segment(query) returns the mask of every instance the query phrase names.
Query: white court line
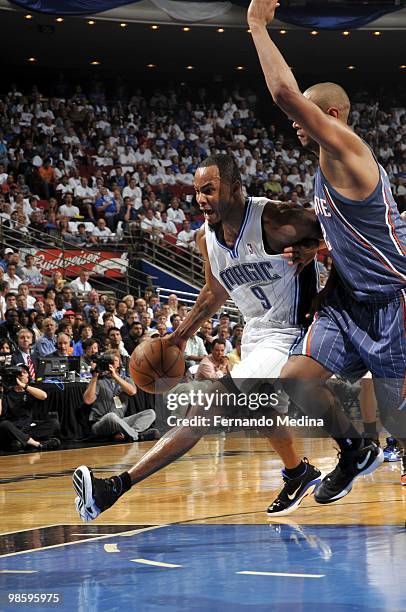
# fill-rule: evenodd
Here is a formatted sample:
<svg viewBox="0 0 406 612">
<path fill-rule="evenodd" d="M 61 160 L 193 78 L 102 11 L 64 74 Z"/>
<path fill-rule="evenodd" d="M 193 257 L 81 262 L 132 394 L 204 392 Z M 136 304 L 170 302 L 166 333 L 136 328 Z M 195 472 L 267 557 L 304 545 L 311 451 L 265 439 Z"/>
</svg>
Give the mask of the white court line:
<svg viewBox="0 0 406 612">
<path fill-rule="evenodd" d="M 0 570 L 0 574 L 27 574 L 38 573 L 38 571 L 30 570 Z"/>
<path fill-rule="evenodd" d="M 284 577 L 307 578 L 320 578 L 325 577 L 325 575 L 309 574 L 287 573 L 270 572 L 250 571 L 241 571 L 235 573 L 239 574 L 250 575 L 271 576 Z"/>
<path fill-rule="evenodd" d="M 81 540 L 59 544 L 47 546 L 42 547 L 33 549 L 20 551 L 13 553 L 9 553 L 4 555 L 0 555 L 0 559 L 19 555 L 28 553 L 41 551 L 50 549 L 79 544 L 84 544 L 82 543 L 116 537 L 129 534 L 126 530 L 124 532 L 89 538 L 85 540 Z M 132 530 L 130 535 L 134 535 L 152 530 L 170 526 L 168 525 L 159 525 L 136 530 Z"/>
<path fill-rule="evenodd" d="M 130 561 L 142 564 L 166 568 L 175 568 L 184 567 L 181 565 L 179 565 L 161 562 L 154 561 L 140 558 L 138 559 L 131 559 Z"/>
<path fill-rule="evenodd" d="M 104 547 L 105 552 L 109 553 L 113 553 L 120 552 L 120 551 L 118 548 L 118 547 L 117 543 L 112 543 L 110 544 L 105 544 Z"/>
<path fill-rule="evenodd" d="M 18 533 L 22 533 L 28 531 L 32 531 L 36 529 L 44 529 L 50 527 L 52 527 L 61 526 L 59 522 L 58 524 L 53 524 L 37 526 L 34 526 L 30 528 L 25 529 L 21 529 L 14 531 L 4 532 L 0 533 L 0 537 L 6 535 L 8 535 Z"/>
<path fill-rule="evenodd" d="M 95 536 L 93 537 L 112 535 L 110 536 L 116 535 L 113 533 L 109 534 L 105 533 L 72 533 L 69 535 L 76 536 Z"/>
</svg>

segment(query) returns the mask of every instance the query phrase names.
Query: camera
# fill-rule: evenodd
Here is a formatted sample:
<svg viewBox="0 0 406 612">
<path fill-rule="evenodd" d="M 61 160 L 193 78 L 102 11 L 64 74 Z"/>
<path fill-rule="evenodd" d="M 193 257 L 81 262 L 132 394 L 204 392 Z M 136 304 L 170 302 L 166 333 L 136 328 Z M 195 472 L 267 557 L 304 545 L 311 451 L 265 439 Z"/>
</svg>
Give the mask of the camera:
<svg viewBox="0 0 406 612">
<path fill-rule="evenodd" d="M 109 366 L 114 364 L 115 359 L 114 355 L 110 355 L 104 353 L 92 356 L 92 360 L 95 362 L 96 366 L 93 370 L 96 372 L 103 376 L 103 375 L 110 374 Z"/>
<path fill-rule="evenodd" d="M 9 390 L 13 388 L 17 383 L 17 378 L 27 369 L 23 366 L 18 365 L 16 366 L 0 366 L 0 383 L 4 388 L 5 390 Z"/>
</svg>

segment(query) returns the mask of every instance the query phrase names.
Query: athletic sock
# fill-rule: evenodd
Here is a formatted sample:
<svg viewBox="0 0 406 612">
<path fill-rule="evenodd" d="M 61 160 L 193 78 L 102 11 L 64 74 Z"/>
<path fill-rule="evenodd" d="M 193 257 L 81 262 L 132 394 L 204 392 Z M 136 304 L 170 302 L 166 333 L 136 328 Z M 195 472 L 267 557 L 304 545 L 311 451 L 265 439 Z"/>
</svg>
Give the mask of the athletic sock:
<svg viewBox="0 0 406 612">
<path fill-rule="evenodd" d="M 128 472 L 125 472 L 121 474 L 113 477 L 112 479 L 119 497 L 122 495 L 130 489 L 132 485 L 131 480 L 131 478 Z"/>
<path fill-rule="evenodd" d="M 359 449 L 363 443 L 363 439 L 359 437 L 347 437 L 345 438 L 333 438 L 339 446 L 340 450 L 344 452 L 347 451 L 354 451 Z"/>
<path fill-rule="evenodd" d="M 284 471 L 284 473 L 288 478 L 293 479 L 301 476 L 305 473 L 307 468 L 306 464 L 302 461 L 301 461 L 297 467 L 289 469 L 285 467 L 283 471 Z"/>
<path fill-rule="evenodd" d="M 378 434 L 376 425 L 376 421 L 372 422 L 368 423 L 364 422 L 363 425 L 365 434 L 367 438 L 370 438 L 374 440 L 378 438 Z"/>
</svg>

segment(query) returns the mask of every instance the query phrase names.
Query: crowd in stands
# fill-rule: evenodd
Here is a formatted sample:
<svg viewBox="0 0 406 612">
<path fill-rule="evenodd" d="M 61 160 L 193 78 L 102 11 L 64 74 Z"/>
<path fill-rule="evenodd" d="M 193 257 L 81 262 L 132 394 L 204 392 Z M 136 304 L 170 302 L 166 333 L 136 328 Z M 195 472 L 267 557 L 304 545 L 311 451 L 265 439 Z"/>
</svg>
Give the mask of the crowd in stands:
<svg viewBox="0 0 406 612">
<path fill-rule="evenodd" d="M 32 379 L 35 379 L 35 372 L 39 359 L 46 357 L 76 356 L 82 359 L 81 367 L 88 370 L 93 355 L 109 350 L 117 350 L 122 358 L 128 358 L 142 339 L 146 337 L 163 336 L 175 330 L 187 314 L 189 307 L 173 293 L 164 304 L 151 286 L 145 289 L 144 297 L 136 298 L 128 294 L 119 299 L 108 293 L 101 293 L 92 287 L 88 272 L 83 270 L 77 278 L 69 282 L 64 280 L 60 272 L 55 272 L 44 290 L 39 290 L 37 298 L 30 294 L 30 277 L 27 273 L 27 268 L 40 277 L 40 271 L 31 269 L 29 260 L 21 268 L 18 261 L 18 253 L 9 251 L 0 262 L 0 269 L 4 279 L 0 281 L 0 353 L 18 354 L 18 358 L 31 367 Z M 244 327 L 238 323 L 231 329 L 229 315 L 222 313 L 214 330 L 211 320 L 204 324 L 199 333 L 188 341 L 185 354 L 187 367 L 197 365 L 212 352 L 213 343 L 224 343 L 223 357 L 236 350 Z M 5 266 L 10 271 L 4 275 Z M 12 287 L 8 280 L 11 276 Z"/>
<path fill-rule="evenodd" d="M 63 81 L 56 85 L 51 95 L 45 95 L 35 86 L 29 91 L 20 91 L 16 85 L 0 97 L 0 218 L 8 239 L 34 241 L 43 232 L 49 241 L 80 247 L 120 241 L 131 228 L 139 229 L 153 240 L 160 241 L 165 236 L 178 246 L 190 250 L 195 248 L 194 232 L 203 222 L 193 198 L 193 176 L 197 166 L 208 154 L 229 153 L 235 155 L 247 194 L 265 196 L 312 206 L 313 184 L 317 161 L 314 155 L 299 146 L 293 132 L 287 133 L 283 125 L 258 117 L 256 110 L 257 97 L 252 91 L 224 90 L 221 99 L 211 100 L 209 90 L 199 88 L 197 97 L 185 85 L 156 89 L 148 95 L 138 88 L 131 96 L 124 85 L 111 89 L 95 79 L 84 90 L 79 84 L 71 92 Z M 350 118 L 351 127 L 372 147 L 388 174 L 401 211 L 406 210 L 406 111 L 394 99 L 388 107 L 382 108 L 367 93 L 359 93 L 355 98 Z"/>
<path fill-rule="evenodd" d="M 90 405 L 89 419 L 92 433 L 97 436 L 104 435 L 115 441 L 158 439 L 159 431 L 150 428 L 155 418 L 155 412 L 150 408 L 127 416 L 128 397 L 137 392 L 126 373 L 129 355 L 146 338 L 163 337 L 176 329 L 187 315 L 189 307 L 172 293 L 164 304 L 151 286 L 146 288 L 143 297 L 137 298 L 127 294 L 120 300 L 107 293 L 100 293 L 93 288 L 87 272 L 83 270 L 78 277 L 70 282 L 65 281 L 60 273 L 55 273 L 47 286 L 36 298 L 30 295 L 26 266 L 19 267 L 17 253 L 7 252 L 9 274 L 12 268 L 16 278 L 22 278 L 13 289 L 8 289 L 6 281 L 0 281 L 0 365 L 26 367 L 22 375 L 26 398 L 21 397 L 23 390 L 17 386 L 5 394 L 7 411 L 0 411 L 0 450 L 41 450 L 56 448 L 61 444 L 58 438 L 59 425 L 52 419 L 40 423 L 35 436 L 30 424 L 33 419 L 31 408 L 24 411 L 24 424 L 20 416 L 21 401 L 30 401 L 30 397 L 43 400 L 47 394 L 37 398 L 35 384 L 44 376 L 40 369 L 43 358 L 80 358 L 80 375 L 88 385 L 83 398 L 85 403 Z M 218 378 L 229 372 L 241 356 L 240 350 L 243 325 L 237 324 L 231 325 L 229 314 L 222 313 L 213 328 L 213 321 L 207 321 L 198 333 L 188 341 L 185 353 L 186 373 L 199 380 Z M 119 410 L 112 401 L 104 404 L 91 389 L 96 358 L 101 354 L 112 355 L 117 360 L 115 378 L 124 395 Z M 14 416 L 9 404 L 10 392 L 19 401 Z M 110 385 L 100 380 L 94 383 L 103 386 L 111 391 Z M 99 402 L 96 412 L 92 402 Z M 0 270 L 6 263 L 4 259 L 0 264 Z M 37 438 L 42 433 L 46 438 Z M 94 412 L 94 422 L 90 421 Z"/>
</svg>

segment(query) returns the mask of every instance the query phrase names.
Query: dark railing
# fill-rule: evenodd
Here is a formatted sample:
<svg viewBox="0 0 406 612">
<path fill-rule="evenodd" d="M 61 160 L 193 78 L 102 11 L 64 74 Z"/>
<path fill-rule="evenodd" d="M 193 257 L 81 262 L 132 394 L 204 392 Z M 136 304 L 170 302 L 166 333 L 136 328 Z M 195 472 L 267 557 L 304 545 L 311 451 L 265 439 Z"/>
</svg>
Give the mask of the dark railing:
<svg viewBox="0 0 406 612">
<path fill-rule="evenodd" d="M 175 274 L 185 281 L 200 289 L 204 283 L 204 267 L 203 260 L 200 254 L 175 245 L 174 243 L 168 241 L 165 237 L 155 240 L 148 234 L 137 229 L 130 232 L 129 237 L 129 241 L 133 251 L 138 258 L 146 259 L 159 266 L 171 273 Z"/>
<path fill-rule="evenodd" d="M 67 253 L 69 251 L 78 251 L 78 255 L 74 258 L 76 267 L 84 266 L 92 262 L 91 254 L 98 252 L 95 271 L 92 275 L 91 283 L 99 291 L 113 292 L 118 298 L 130 293 L 135 296 L 140 296 L 146 286 L 154 286 L 155 278 L 138 270 L 136 265 L 135 255 L 126 235 L 120 240 L 81 247 L 64 240 L 59 233 L 49 234 L 31 229 L 29 234 L 23 233 L 16 229 L 11 228 L 0 219 L 0 238 L 3 250 L 9 247 L 20 253 L 22 266 L 25 254 L 32 253 L 36 259 L 35 265 L 39 266 L 45 279 L 52 277 L 52 270 L 43 269 L 43 261 L 51 249 L 59 251 L 57 269 L 66 270 L 72 262 Z M 125 252 L 127 256 L 127 262 L 126 269 L 121 277 L 110 277 L 106 274 L 111 268 L 111 260 L 100 255 L 101 251 L 114 251 L 119 259 Z"/>
</svg>

